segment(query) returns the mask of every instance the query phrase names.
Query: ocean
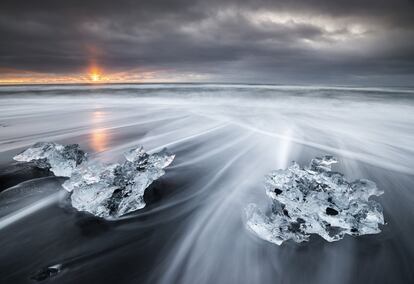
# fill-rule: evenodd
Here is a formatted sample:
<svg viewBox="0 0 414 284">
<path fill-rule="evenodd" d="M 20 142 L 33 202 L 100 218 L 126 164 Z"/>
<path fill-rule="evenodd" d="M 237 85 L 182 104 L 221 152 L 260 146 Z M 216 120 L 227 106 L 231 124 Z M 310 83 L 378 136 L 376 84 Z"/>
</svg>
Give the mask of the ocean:
<svg viewBox="0 0 414 284">
<path fill-rule="evenodd" d="M 0 283 L 30 283 L 44 281 L 48 283 L 182 283 L 186 284 L 231 283 L 414 283 L 414 98 L 414 88 L 379 88 L 224 84 L 97 84 L 93 85 L 41 85 L 0 87 L 0 268 Z M 298 243 L 288 241 L 279 246 L 261 239 L 246 229 L 244 208 L 253 202 L 263 209 L 270 206 L 263 184 L 265 175 L 274 169 L 285 169 L 293 160 L 305 167 L 313 157 L 331 154 L 339 159 L 335 169 L 351 180 L 365 178 L 374 181 L 384 194 L 375 198 L 382 206 L 386 223 L 378 235 L 346 236 L 341 241 L 329 242 L 314 234 L 308 242 Z M 89 159 L 109 163 L 117 162 L 126 150 L 141 144 L 150 154 L 165 147 L 177 156 L 164 175 L 147 189 L 144 196 L 147 207 L 115 220 L 104 220 L 72 208 L 67 193 L 61 186 L 65 178 L 56 177 L 46 170 L 13 161 L 14 156 L 39 141 L 67 144 L 76 143 L 89 154 Z M 62 268 L 55 275 L 35 276 L 54 264 Z"/>
</svg>

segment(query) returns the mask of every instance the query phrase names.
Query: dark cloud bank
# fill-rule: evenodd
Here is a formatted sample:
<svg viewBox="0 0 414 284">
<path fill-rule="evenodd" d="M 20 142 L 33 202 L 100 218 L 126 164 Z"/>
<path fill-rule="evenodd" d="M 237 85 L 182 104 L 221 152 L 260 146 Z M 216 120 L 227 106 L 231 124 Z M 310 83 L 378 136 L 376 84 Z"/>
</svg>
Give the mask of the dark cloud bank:
<svg viewBox="0 0 414 284">
<path fill-rule="evenodd" d="M 15 69 L 30 71 L 62 74 L 80 72 L 93 60 L 111 71 L 136 70 L 160 70 L 173 74 L 200 74 L 204 80 L 228 82 L 347 84 L 383 84 L 414 85 L 414 0 L 379 1 L 333 1 L 329 0 L 307 1 L 157 1 L 112 1 L 106 0 L 78 1 L 57 1 L 53 0 L 33 1 L 4 1 L 0 2 L 0 64 L 3 74 Z"/>
</svg>

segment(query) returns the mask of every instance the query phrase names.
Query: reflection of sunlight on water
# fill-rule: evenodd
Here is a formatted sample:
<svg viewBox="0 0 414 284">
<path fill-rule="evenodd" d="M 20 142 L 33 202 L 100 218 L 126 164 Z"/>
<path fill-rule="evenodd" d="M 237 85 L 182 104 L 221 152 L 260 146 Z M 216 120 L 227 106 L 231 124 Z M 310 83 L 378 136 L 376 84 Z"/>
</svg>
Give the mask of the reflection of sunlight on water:
<svg viewBox="0 0 414 284">
<path fill-rule="evenodd" d="M 106 130 L 107 129 L 101 128 L 95 128 L 97 129 L 93 129 L 91 135 L 91 147 L 94 151 L 99 152 L 105 151 L 107 149 L 108 139 L 108 134 Z"/>
<path fill-rule="evenodd" d="M 108 146 L 109 139 L 109 135 L 107 131 L 103 126 L 103 121 L 107 113 L 103 111 L 94 111 L 92 114 L 91 123 L 92 121 L 92 130 L 90 136 L 90 147 L 96 152 L 101 152 L 106 150 Z"/>
<path fill-rule="evenodd" d="M 97 110 L 92 113 L 92 123 L 95 124 L 100 123 L 102 122 L 104 118 L 107 114 L 106 112 Z"/>
</svg>

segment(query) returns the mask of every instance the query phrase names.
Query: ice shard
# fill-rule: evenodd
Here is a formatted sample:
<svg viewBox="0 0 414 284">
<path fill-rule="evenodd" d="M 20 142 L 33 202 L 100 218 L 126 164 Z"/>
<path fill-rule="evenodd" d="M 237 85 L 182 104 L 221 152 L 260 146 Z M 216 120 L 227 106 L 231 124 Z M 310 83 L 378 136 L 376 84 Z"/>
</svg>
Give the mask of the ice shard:
<svg viewBox="0 0 414 284">
<path fill-rule="evenodd" d="M 14 160 L 24 162 L 33 162 L 37 167 L 50 170 L 56 176 L 70 177 L 74 169 L 79 165 L 86 160 L 86 154 L 80 149 L 78 144 L 62 145 L 51 142 L 38 142 L 13 158 Z"/>
<path fill-rule="evenodd" d="M 149 154 L 144 151 L 142 147 L 138 147 L 131 150 L 124 154 L 127 160 L 120 164 L 111 164 L 107 165 L 103 164 L 89 162 L 81 165 L 75 169 L 70 179 L 66 181 L 63 185 L 65 189 L 72 193 L 71 198 L 72 206 L 80 211 L 86 211 L 96 216 L 107 218 L 116 218 L 128 213 L 145 207 L 144 196 L 145 189 L 155 180 L 165 174 L 164 168 L 168 166 L 173 160 L 175 156 L 169 153 L 164 149 L 161 151 L 153 154 Z"/>
<path fill-rule="evenodd" d="M 346 234 L 355 235 L 375 234 L 380 232 L 380 225 L 385 224 L 381 205 L 369 197 L 372 196 L 380 196 L 383 192 L 377 189 L 376 184 L 369 180 L 363 179 L 348 181 L 343 174 L 333 171 L 331 166 L 338 161 L 331 156 L 312 159 L 308 167 L 302 168 L 295 162 L 285 170 L 275 170 L 265 177 L 266 194 L 272 200 L 272 206 L 265 214 L 254 204 L 248 205 L 246 209 L 247 219 L 247 227 L 261 238 L 268 241 L 279 245 L 286 241 L 291 239 L 297 242 L 308 241 L 311 234 L 318 234 L 329 242 L 341 240 Z"/>
<path fill-rule="evenodd" d="M 38 282 L 43 281 L 56 276 L 57 275 L 61 272 L 62 272 L 62 264 L 57 264 L 53 265 L 43 268 L 30 277 L 33 280 L 40 281 Z"/>
</svg>

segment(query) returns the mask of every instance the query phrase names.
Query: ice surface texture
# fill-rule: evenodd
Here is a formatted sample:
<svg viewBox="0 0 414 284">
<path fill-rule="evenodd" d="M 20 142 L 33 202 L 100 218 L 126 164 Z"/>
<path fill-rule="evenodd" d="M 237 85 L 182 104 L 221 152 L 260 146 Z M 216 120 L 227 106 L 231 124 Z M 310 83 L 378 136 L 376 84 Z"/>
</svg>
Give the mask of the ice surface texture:
<svg viewBox="0 0 414 284">
<path fill-rule="evenodd" d="M 79 149 L 79 145 L 75 144 L 67 145 L 66 146 L 51 142 L 39 142 L 13 158 L 15 159 L 13 160 L 25 162 L 34 162 L 37 167 L 45 169 L 48 169 L 53 172 L 55 176 L 59 176 L 70 177 L 75 167 L 79 165 L 86 160 L 86 156 L 84 152 Z"/>
<path fill-rule="evenodd" d="M 147 154 L 141 147 L 130 150 L 125 155 L 126 160 L 121 164 L 113 164 L 107 165 L 92 163 L 85 163 L 75 169 L 70 179 L 63 184 L 63 187 L 70 192 L 72 192 L 71 199 L 73 207 L 80 211 L 86 211 L 100 217 L 107 218 L 116 218 L 133 211 L 143 208 L 145 204 L 143 197 L 146 188 L 155 180 L 165 174 L 163 169 L 169 165 L 173 160 L 175 156 L 169 153 L 165 149 L 157 153 L 151 154 Z"/>
<path fill-rule="evenodd" d="M 312 159 L 310 165 L 302 169 L 295 161 L 288 169 L 274 171 L 265 177 L 266 194 L 272 199 L 272 206 L 268 213 L 264 213 L 254 204 L 248 205 L 246 209 L 247 217 L 247 227 L 261 238 L 268 241 L 279 245 L 290 239 L 299 242 L 308 241 L 310 234 L 318 234 L 329 242 L 341 240 L 345 234 L 356 235 L 374 234 L 380 232 L 379 224 L 384 225 L 384 219 L 381 206 L 376 202 L 368 198 L 373 195 L 380 196 L 383 192 L 378 190 L 374 182 L 365 179 L 361 179 L 350 182 L 340 173 L 332 171 L 331 165 L 337 162 L 333 156 L 323 156 L 325 157 Z"/>
</svg>

